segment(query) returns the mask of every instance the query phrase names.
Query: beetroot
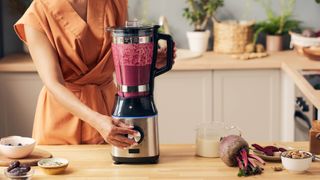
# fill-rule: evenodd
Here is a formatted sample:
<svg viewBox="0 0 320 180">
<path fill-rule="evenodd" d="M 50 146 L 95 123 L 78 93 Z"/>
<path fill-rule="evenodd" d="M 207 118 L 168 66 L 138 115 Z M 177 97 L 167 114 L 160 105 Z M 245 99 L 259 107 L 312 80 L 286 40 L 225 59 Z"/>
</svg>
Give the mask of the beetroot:
<svg viewBox="0 0 320 180">
<path fill-rule="evenodd" d="M 274 146 L 269 146 L 263 147 L 257 144 L 252 144 L 252 145 L 256 150 L 260 151 L 269 156 L 273 156 L 274 154 L 274 152 L 283 152 L 287 150 L 283 148 L 279 148 Z"/>
<path fill-rule="evenodd" d="M 263 170 L 264 169 L 260 167 L 255 163 L 255 159 L 256 160 L 263 164 L 265 163 L 262 159 L 252 154 L 249 154 L 249 148 L 248 144 L 242 137 L 235 135 L 229 135 L 229 136 L 222 138 L 219 148 L 221 160 L 227 165 L 231 167 L 232 166 L 238 166 L 239 168 L 238 176 L 247 176 L 261 174 Z"/>
<path fill-rule="evenodd" d="M 231 167 L 232 166 L 237 166 L 238 164 L 236 158 L 240 152 L 241 149 L 246 148 L 244 149 L 249 149 L 249 145 L 248 144 L 242 137 L 235 135 L 230 135 L 221 139 L 219 149 L 220 157 L 225 164 Z"/>
</svg>

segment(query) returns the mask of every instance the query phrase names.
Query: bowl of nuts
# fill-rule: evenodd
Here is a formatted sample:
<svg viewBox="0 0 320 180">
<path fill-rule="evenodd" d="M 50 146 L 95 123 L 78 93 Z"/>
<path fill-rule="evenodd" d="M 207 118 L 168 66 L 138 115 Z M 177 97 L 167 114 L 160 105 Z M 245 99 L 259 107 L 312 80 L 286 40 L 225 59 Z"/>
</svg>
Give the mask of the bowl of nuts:
<svg viewBox="0 0 320 180">
<path fill-rule="evenodd" d="M 68 166 L 69 162 L 67 159 L 61 158 L 45 158 L 47 159 L 42 159 L 39 161 L 38 162 L 38 166 L 47 174 L 51 175 L 62 174 Z"/>
<path fill-rule="evenodd" d="M 307 170 L 310 166 L 312 162 L 313 155 L 309 152 L 296 150 L 290 150 L 281 153 L 281 159 L 283 167 L 289 171 L 298 172 L 303 172 Z"/>
<path fill-rule="evenodd" d="M 22 164 L 18 161 L 15 161 L 11 162 L 8 168 L 4 169 L 4 173 L 5 175 L 8 179 L 17 180 L 27 180 L 31 179 L 31 178 L 34 173 L 34 171 L 30 166 Z"/>
<path fill-rule="evenodd" d="M 28 137 L 14 136 L 8 136 L 10 137 L 1 138 L 0 141 L 0 152 L 5 156 L 9 158 L 16 159 L 22 158 L 26 157 L 33 152 L 36 142 L 34 139 Z"/>
</svg>

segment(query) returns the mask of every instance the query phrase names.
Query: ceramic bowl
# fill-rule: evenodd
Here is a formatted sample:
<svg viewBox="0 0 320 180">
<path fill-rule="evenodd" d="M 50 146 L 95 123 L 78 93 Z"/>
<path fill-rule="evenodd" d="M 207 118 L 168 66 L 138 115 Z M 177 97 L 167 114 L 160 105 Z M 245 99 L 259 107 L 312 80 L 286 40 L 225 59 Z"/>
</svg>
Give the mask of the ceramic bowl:
<svg viewBox="0 0 320 180">
<path fill-rule="evenodd" d="M 30 180 L 32 177 L 34 173 L 34 169 L 31 169 L 27 174 L 19 176 L 14 175 L 6 171 L 8 170 L 5 168 L 4 171 L 5 176 L 9 179 L 14 180 Z"/>
<path fill-rule="evenodd" d="M 28 137 L 14 136 L 8 136 L 10 137 L 1 138 L 0 143 L 0 152 L 5 156 L 9 158 L 16 159 L 27 157 L 29 155 L 33 152 L 36 142 L 34 139 Z"/>
<path fill-rule="evenodd" d="M 300 159 L 296 159 L 285 157 L 282 154 L 281 156 L 281 160 L 283 167 L 289 171 L 296 172 L 303 172 L 307 170 L 310 166 L 312 162 L 312 159 L 313 157 L 311 153 L 305 151 L 301 151 L 299 152 L 304 152 L 310 155 L 311 156 L 306 158 Z"/>
<path fill-rule="evenodd" d="M 38 165 L 46 174 L 53 175 L 60 174 L 64 172 L 67 167 L 69 163 L 68 160 L 61 158 L 48 158 L 46 159 L 40 159 L 42 160 L 38 161 Z"/>
</svg>

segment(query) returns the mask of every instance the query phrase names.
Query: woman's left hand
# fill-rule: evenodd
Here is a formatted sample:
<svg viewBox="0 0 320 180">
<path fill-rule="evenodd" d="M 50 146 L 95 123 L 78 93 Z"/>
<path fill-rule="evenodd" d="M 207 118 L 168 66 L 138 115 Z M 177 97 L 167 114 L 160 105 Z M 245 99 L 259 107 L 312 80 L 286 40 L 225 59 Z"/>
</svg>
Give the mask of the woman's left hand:
<svg viewBox="0 0 320 180">
<path fill-rule="evenodd" d="M 167 47 L 160 47 L 162 48 L 158 49 L 157 61 L 156 66 L 158 69 L 166 65 L 167 57 Z M 174 50 L 173 54 L 174 54 L 173 64 L 174 64 L 174 60 L 176 57 L 176 52 L 177 50 L 174 44 Z"/>
</svg>

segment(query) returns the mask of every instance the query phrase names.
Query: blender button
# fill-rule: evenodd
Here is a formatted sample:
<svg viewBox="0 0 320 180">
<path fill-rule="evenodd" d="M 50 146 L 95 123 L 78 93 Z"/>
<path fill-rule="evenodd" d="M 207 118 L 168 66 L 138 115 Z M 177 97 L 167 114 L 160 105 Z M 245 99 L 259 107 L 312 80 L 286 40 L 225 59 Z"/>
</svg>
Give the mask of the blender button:
<svg viewBox="0 0 320 180">
<path fill-rule="evenodd" d="M 130 154 L 139 154 L 140 153 L 140 149 L 130 149 L 128 150 Z"/>
</svg>

